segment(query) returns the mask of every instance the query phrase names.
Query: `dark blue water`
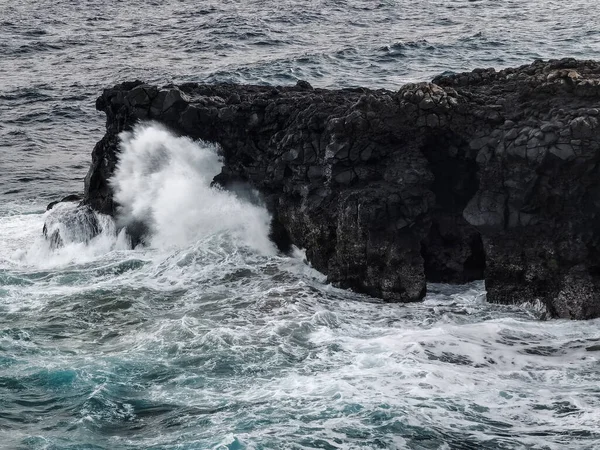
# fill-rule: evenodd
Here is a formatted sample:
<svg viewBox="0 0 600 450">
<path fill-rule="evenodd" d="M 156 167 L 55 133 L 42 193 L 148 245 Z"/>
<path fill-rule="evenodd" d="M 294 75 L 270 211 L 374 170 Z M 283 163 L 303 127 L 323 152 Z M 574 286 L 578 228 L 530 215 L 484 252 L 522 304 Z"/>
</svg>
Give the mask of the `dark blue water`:
<svg viewBox="0 0 600 450">
<path fill-rule="evenodd" d="M 51 250 L 41 236 L 45 203 L 81 189 L 94 143 L 102 137 L 105 118 L 93 106 L 103 87 L 138 78 L 154 83 L 192 81 L 291 84 L 302 78 L 320 87 L 363 86 L 395 89 L 407 81 L 427 80 L 442 72 L 526 64 L 536 58 L 569 57 L 600 59 L 600 10 L 595 0 L 553 1 L 536 0 L 334 1 L 124 2 L 23 0 L 0 2 L 0 448 L 13 449 L 499 449 L 600 449 L 600 322 L 540 321 L 536 304 L 503 307 L 486 304 L 483 283 L 459 287 L 433 285 L 423 305 L 388 305 L 329 286 L 303 262 L 301 251 L 293 258 L 278 257 L 266 240 L 267 212 L 207 186 L 219 166 L 210 146 L 179 141 L 154 129 L 128 143 L 124 152 L 132 162 L 118 182 L 120 195 L 134 210 L 151 216 L 156 224 L 150 248 L 131 250 L 108 218 L 100 218 L 105 231 L 87 245 L 71 241 L 61 250 Z M 150 191 L 135 167 L 153 141 L 161 141 L 177 158 L 153 178 Z"/>
</svg>

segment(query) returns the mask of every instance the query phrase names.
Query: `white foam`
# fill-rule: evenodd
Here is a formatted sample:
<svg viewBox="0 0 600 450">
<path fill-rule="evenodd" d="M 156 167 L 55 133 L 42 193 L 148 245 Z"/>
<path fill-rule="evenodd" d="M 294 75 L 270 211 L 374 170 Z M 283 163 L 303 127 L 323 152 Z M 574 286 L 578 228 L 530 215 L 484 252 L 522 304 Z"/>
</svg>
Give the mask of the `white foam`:
<svg viewBox="0 0 600 450">
<path fill-rule="evenodd" d="M 51 210 L 41 215 L 22 216 L 22 222 L 25 226 L 22 235 L 22 241 L 25 245 L 15 246 L 10 258 L 12 262 L 21 265 L 43 269 L 57 268 L 75 264 L 84 264 L 95 260 L 114 250 L 125 250 L 131 247 L 124 236 L 117 235 L 114 221 L 108 216 L 89 211 L 85 212 L 79 211 L 77 205 L 73 203 L 58 204 Z M 62 245 L 55 247 L 50 240 L 45 238 L 41 233 L 42 223 L 47 225 L 47 235 L 51 236 L 56 230 L 60 233 Z M 12 223 L 22 223 L 14 218 Z M 96 225 L 91 225 L 92 220 Z M 84 217 L 88 213 L 90 217 Z M 93 230 L 94 226 L 98 229 Z"/>
<path fill-rule="evenodd" d="M 51 347 L 69 351 L 41 352 L 26 369 L 75 367 L 101 407 L 96 413 L 84 405 L 80 415 L 84 421 L 129 420 L 135 416 L 128 403 L 115 402 L 102 387 L 104 373 L 117 372 L 123 362 L 141 367 L 168 367 L 176 378 L 148 382 L 147 397 L 152 402 L 214 409 L 210 446 L 203 439 L 202 449 L 231 441 L 258 443 L 265 435 L 281 437 L 281 441 L 300 441 L 300 433 L 333 443 L 336 439 L 354 448 L 345 430 L 360 430 L 375 437 L 382 433 L 389 448 L 414 446 L 420 429 L 435 431 L 438 448 L 451 448 L 440 441 L 454 433 L 490 446 L 535 447 L 544 433 L 548 449 L 566 448 L 571 432 L 596 433 L 600 408 L 597 392 L 598 353 L 585 348 L 599 342 L 599 322 L 535 321 L 533 315 L 510 307 L 485 304 L 483 282 L 463 286 L 431 285 L 425 302 L 407 305 L 375 303 L 362 296 L 321 284 L 325 277 L 306 265 L 301 250 L 291 258 L 266 256 L 255 250 L 253 232 L 265 240 L 269 215 L 262 209 L 208 186 L 219 163 L 213 147 L 178 139 L 153 127 L 145 139 L 153 134 L 170 157 L 156 169 L 123 177 L 122 187 L 152 189 L 130 196 L 121 220 L 153 220 L 150 247 L 129 250 L 128 236 L 103 216 L 97 216 L 104 231 L 84 244 L 79 234 L 61 248 L 51 251 L 41 236 L 43 217 L 39 207 L 0 217 L 0 273 L 6 269 L 6 281 L 0 292 L 1 314 L 20 314 L 34 321 L 59 312 L 76 326 L 84 316 L 93 333 L 88 335 L 79 328 Z M 40 345 L 32 329 L 30 339 L 8 333 L 0 337 L 0 344 L 11 351 L 31 353 Z M 140 155 L 150 150 L 133 136 L 123 155 Z M 255 420 L 264 425 L 230 436 L 227 430 Z M 132 303 L 125 312 L 111 310 L 111 297 Z M 172 216 L 170 223 L 149 195 L 160 196 Z M 159 446 L 172 441 L 172 435 L 147 437 Z M 45 273 L 22 266 L 58 267 Z M 229 216 L 218 209 L 218 202 L 228 202 Z M 183 187 L 193 188 L 194 196 L 178 195 Z M 243 229 L 255 217 L 261 218 L 250 231 Z M 197 151 L 208 153 L 189 166 Z M 177 175 L 187 179 L 182 185 L 171 181 Z M 189 415 L 192 427 L 202 419 Z M 301 429 L 310 420 L 311 430 Z M 59 266 L 74 263 L 66 271 Z M 132 159 L 129 171 L 137 170 Z"/>
<path fill-rule="evenodd" d="M 189 244 L 207 236 L 223 233 L 231 233 L 244 245 L 265 254 L 275 254 L 275 249 L 268 237 L 270 218 L 265 208 L 245 202 L 233 194 L 210 186 L 214 176 L 219 173 L 222 165 L 219 159 L 216 146 L 205 142 L 195 142 L 185 137 L 177 137 L 157 124 L 138 125 L 132 132 L 121 133 L 122 149 L 119 162 L 111 183 L 115 193 L 114 198 L 119 205 L 118 216 L 118 225 L 127 226 L 142 223 L 149 227 L 150 233 L 149 244 L 154 247 L 165 248 Z"/>
<path fill-rule="evenodd" d="M 104 258 L 110 258 L 109 253 L 131 249 L 131 239 L 125 230 L 128 225 L 143 223 L 149 227 L 147 241 L 151 250 L 159 250 L 167 260 L 178 255 L 179 250 L 189 249 L 196 259 L 203 254 L 216 261 L 230 258 L 241 248 L 247 248 L 259 255 L 271 256 L 277 253 L 269 237 L 270 216 L 264 206 L 252 203 L 241 196 L 210 186 L 213 177 L 222 169 L 216 146 L 182 137 L 177 137 L 157 124 L 138 125 L 131 133 L 123 133 L 120 159 L 111 183 L 115 192 L 115 199 L 120 205 L 116 225 L 111 217 L 78 207 L 76 203 L 61 203 L 45 213 L 40 213 L 38 204 L 22 211 L 15 208 L 13 214 L 0 216 L 0 246 L 3 250 L 0 260 L 3 264 L 49 269 L 88 263 Z M 49 238 L 55 231 L 60 233 L 61 245 L 57 246 L 41 235 L 42 224 L 46 224 Z"/>
</svg>

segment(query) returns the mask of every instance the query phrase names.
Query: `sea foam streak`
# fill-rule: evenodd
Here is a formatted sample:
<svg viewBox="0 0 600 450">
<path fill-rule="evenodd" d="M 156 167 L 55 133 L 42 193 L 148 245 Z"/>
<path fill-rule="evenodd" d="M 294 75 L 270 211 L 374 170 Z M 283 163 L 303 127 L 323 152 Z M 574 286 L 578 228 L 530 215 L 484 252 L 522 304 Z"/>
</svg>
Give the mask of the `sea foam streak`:
<svg viewBox="0 0 600 450">
<path fill-rule="evenodd" d="M 111 181 L 116 202 L 120 205 L 118 212 L 118 225 L 127 227 L 142 224 L 149 229 L 147 244 L 160 248 L 185 245 L 206 236 L 223 233 L 231 233 L 239 243 L 263 254 L 274 254 L 275 249 L 268 237 L 269 232 L 270 216 L 264 207 L 245 202 L 233 194 L 211 186 L 212 178 L 221 171 L 221 164 L 215 145 L 203 142 L 195 142 L 185 137 L 176 137 L 158 124 L 141 124 L 131 132 L 121 133 L 122 147 L 120 159 L 114 176 Z"/>
</svg>

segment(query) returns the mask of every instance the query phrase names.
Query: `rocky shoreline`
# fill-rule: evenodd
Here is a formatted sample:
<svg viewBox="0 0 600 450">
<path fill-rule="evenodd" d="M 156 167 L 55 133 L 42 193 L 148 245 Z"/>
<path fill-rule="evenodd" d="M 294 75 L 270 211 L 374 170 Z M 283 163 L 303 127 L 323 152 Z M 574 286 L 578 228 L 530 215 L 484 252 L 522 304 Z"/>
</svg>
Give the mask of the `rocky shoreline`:
<svg viewBox="0 0 600 450">
<path fill-rule="evenodd" d="M 329 90 L 314 89 L 304 81 L 293 87 L 185 84 L 158 88 L 138 81 L 120 84 L 103 92 L 95 106 L 107 115 L 106 135 L 97 143 L 85 185 L 85 204 L 100 212 L 113 215 L 117 212 L 109 183 L 119 155 L 119 134 L 140 121 L 155 120 L 179 134 L 220 144 L 225 165 L 214 181 L 225 187 L 234 182 L 246 182 L 261 191 L 273 216 L 273 238 L 283 250 L 290 243 L 306 249 L 307 259 L 334 284 L 395 302 L 419 301 L 425 294 L 426 281 L 460 283 L 485 278 L 488 301 L 502 303 L 543 302 L 553 317 L 581 319 L 600 317 L 600 62 L 565 59 L 502 70 L 487 69 L 436 78 L 432 83 L 406 84 L 397 91 L 358 89 Z"/>
</svg>

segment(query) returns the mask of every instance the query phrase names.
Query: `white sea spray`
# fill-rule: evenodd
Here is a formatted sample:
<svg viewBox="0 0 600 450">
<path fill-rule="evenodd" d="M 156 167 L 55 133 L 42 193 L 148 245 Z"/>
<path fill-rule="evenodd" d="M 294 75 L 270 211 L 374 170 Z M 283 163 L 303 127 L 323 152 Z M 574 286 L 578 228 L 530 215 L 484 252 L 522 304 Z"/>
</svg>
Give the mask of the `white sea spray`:
<svg viewBox="0 0 600 450">
<path fill-rule="evenodd" d="M 222 166 L 215 145 L 203 142 L 195 142 L 186 137 L 177 137 L 164 128 L 156 124 L 139 125 L 131 132 L 125 132 L 120 135 L 122 141 L 120 159 L 111 182 L 119 208 L 117 217 L 119 226 L 142 226 L 148 229 L 149 245 L 162 248 L 185 245 L 207 236 L 222 233 L 231 233 L 240 243 L 264 254 L 274 254 L 275 250 L 269 239 L 270 216 L 264 207 L 250 203 L 232 193 L 211 186 L 212 178 L 219 173 Z"/>
</svg>

